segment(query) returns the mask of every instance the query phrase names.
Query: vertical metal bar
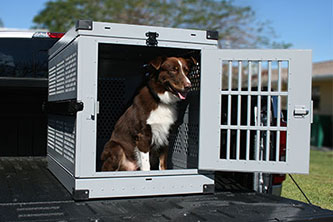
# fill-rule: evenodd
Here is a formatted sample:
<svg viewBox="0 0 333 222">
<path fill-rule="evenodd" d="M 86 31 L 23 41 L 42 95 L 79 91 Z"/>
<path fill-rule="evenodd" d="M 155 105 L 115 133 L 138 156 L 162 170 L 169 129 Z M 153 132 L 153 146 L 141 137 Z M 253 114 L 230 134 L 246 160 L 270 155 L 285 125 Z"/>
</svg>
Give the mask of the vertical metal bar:
<svg viewBox="0 0 333 222">
<path fill-rule="evenodd" d="M 232 61 L 229 61 L 228 68 L 228 90 L 231 91 L 232 89 Z"/>
<path fill-rule="evenodd" d="M 246 160 L 249 160 L 250 154 L 249 156 L 250 152 L 249 154 L 250 148 L 249 150 L 250 138 L 250 130 L 247 130 L 246 139 Z"/>
<path fill-rule="evenodd" d="M 270 127 L 271 115 L 271 94 L 270 96 L 271 90 L 271 84 L 272 68 L 272 63 L 270 60 L 268 63 L 268 87 L 267 92 L 268 90 L 267 106 L 267 126 Z"/>
<path fill-rule="evenodd" d="M 272 67 L 272 62 L 270 61 L 268 61 L 268 82 L 267 86 L 268 86 L 267 92 L 268 90 L 267 105 L 267 122 L 266 124 L 268 129 L 266 132 L 266 161 L 269 161 L 270 151 L 270 130 L 271 112 L 271 94 L 270 96 L 271 90 L 271 85 Z"/>
<path fill-rule="evenodd" d="M 278 61 L 278 92 L 281 92 L 282 90 L 282 86 L 281 88 L 282 84 L 282 75 L 281 77 L 282 71 L 282 61 Z"/>
<path fill-rule="evenodd" d="M 242 84 L 242 61 L 239 61 L 238 64 L 238 96 L 237 113 L 237 126 L 239 126 L 241 125 L 240 121 L 241 117 L 241 97 L 240 93 L 242 89 L 241 90 Z M 240 129 L 237 129 L 237 133 L 236 150 L 236 159 L 239 160 L 240 154 Z"/>
<path fill-rule="evenodd" d="M 277 163 L 279 161 L 280 149 L 280 132 L 281 131 L 277 130 L 276 135 L 276 159 Z"/>
<path fill-rule="evenodd" d="M 230 137 L 231 131 L 230 133 L 231 117 L 231 101 L 232 97 L 230 93 L 229 95 L 228 96 L 228 103 L 227 120 L 227 127 L 228 125 L 227 134 L 227 140 L 226 155 L 226 159 L 229 160 L 230 158 Z M 229 61 L 228 68 L 228 88 L 229 92 L 231 92 L 232 88 L 232 61 Z"/>
<path fill-rule="evenodd" d="M 250 96 L 251 88 L 251 84 L 252 66 L 252 62 L 250 61 L 248 61 L 248 93 L 247 110 L 247 126 L 249 127 L 251 123 L 251 94 Z M 251 130 L 247 129 L 246 142 L 246 160 L 249 160 L 250 158 L 250 131 Z"/>
<path fill-rule="evenodd" d="M 280 94 L 282 89 L 281 85 L 282 77 L 281 79 L 282 62 L 280 61 L 278 61 L 278 93 L 279 93 L 277 101 L 277 125 L 278 131 L 277 129 L 276 144 L 276 161 L 279 161 L 280 149 L 280 131 L 279 126 L 280 128 L 281 114 L 281 98 Z"/>
<path fill-rule="evenodd" d="M 268 88 L 267 90 L 270 94 L 271 90 L 271 83 L 272 69 L 272 61 L 268 61 L 268 82 L 267 84 Z"/>
<path fill-rule="evenodd" d="M 232 97 L 230 93 L 229 95 L 228 96 L 228 104 L 227 121 L 227 125 L 230 126 L 231 124 L 231 103 L 232 105 L 231 101 Z M 229 81 L 228 88 L 229 92 L 231 92 L 232 88 L 231 90 L 232 84 L 231 85 L 232 73 L 232 61 L 229 61 L 229 71 L 228 69 Z"/>
<path fill-rule="evenodd" d="M 278 108 L 277 111 L 277 126 L 280 127 L 281 110 L 281 98 L 280 94 L 282 90 L 282 86 L 281 88 L 282 82 L 281 84 L 282 80 L 281 76 L 282 72 L 282 64 L 280 60 L 278 63 L 278 92 L 279 92 L 277 108 Z"/>
<path fill-rule="evenodd" d="M 258 90 L 260 93 L 261 89 L 261 73 L 262 65 L 262 61 L 259 61 L 258 64 L 258 82 L 257 87 L 258 85 Z"/>
<path fill-rule="evenodd" d="M 266 156 L 265 160 L 268 161 L 271 159 L 269 158 L 270 152 L 270 131 L 269 128 L 266 132 Z"/>
<path fill-rule="evenodd" d="M 256 124 L 257 126 L 261 126 L 261 75 L 262 63 L 260 60 L 258 63 L 258 80 L 257 89 L 258 93 L 257 100 L 257 120 Z M 258 128 L 256 134 L 257 135 L 256 144 L 256 160 L 260 160 L 260 154 L 262 151 L 261 152 L 260 140 L 261 142 L 260 135 L 260 131 Z"/>
<path fill-rule="evenodd" d="M 257 118 L 258 126 L 262 125 L 261 124 L 261 77 L 262 63 L 260 60 L 258 63 L 258 91 L 257 104 L 258 114 Z"/>
<path fill-rule="evenodd" d="M 228 128 L 227 131 L 227 137 L 226 152 L 226 160 L 229 160 L 230 158 L 230 128 Z"/>
<path fill-rule="evenodd" d="M 289 143 L 288 142 L 289 139 L 288 134 L 289 131 L 288 126 L 288 115 L 289 109 L 288 111 L 289 104 L 288 106 L 289 100 L 289 84 L 290 68 L 290 63 L 291 62 L 287 61 L 287 76 L 286 81 L 287 81 L 286 85 L 287 83 L 286 89 L 287 93 L 286 110 L 287 108 L 286 117 L 285 115 L 287 127 L 286 134 L 286 142 L 285 140 L 286 146 L 286 150 L 284 158 L 285 163 L 286 162 L 288 162 L 289 155 L 287 153 L 288 149 L 287 148 Z M 312 120 L 311 121 L 312 123 Z"/>
<path fill-rule="evenodd" d="M 258 128 L 256 131 L 256 138 L 255 142 L 256 140 L 255 149 L 255 160 L 257 160 L 257 161 L 261 159 L 259 159 L 260 155 L 260 131 Z M 256 109 L 255 110 L 255 115 L 256 117 L 261 114 L 258 112 L 258 108 Z M 261 125 L 260 124 L 257 119 L 259 118 L 256 118 L 255 121 L 255 125 L 257 126 Z"/>
<path fill-rule="evenodd" d="M 242 86 L 242 61 L 239 61 L 238 64 L 238 91 L 241 91 L 242 89 L 241 90 Z"/>
<path fill-rule="evenodd" d="M 252 61 L 248 61 L 248 91 L 251 92 L 251 84 L 252 78 L 251 80 L 252 76 Z"/>
</svg>

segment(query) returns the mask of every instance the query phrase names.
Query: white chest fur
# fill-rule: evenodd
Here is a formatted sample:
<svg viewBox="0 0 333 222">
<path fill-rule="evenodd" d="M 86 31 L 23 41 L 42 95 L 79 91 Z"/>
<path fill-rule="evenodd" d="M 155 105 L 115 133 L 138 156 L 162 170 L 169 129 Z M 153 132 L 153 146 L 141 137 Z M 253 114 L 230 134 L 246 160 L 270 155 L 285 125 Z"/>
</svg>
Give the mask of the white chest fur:
<svg viewBox="0 0 333 222">
<path fill-rule="evenodd" d="M 158 148 L 158 147 L 168 145 L 168 137 L 170 128 L 172 124 L 176 121 L 177 117 L 176 108 L 176 104 L 166 104 L 160 103 L 162 104 L 159 104 L 157 109 L 153 110 L 150 114 L 147 120 L 147 125 L 148 123 L 151 127 L 152 133 L 152 145 Z"/>
</svg>

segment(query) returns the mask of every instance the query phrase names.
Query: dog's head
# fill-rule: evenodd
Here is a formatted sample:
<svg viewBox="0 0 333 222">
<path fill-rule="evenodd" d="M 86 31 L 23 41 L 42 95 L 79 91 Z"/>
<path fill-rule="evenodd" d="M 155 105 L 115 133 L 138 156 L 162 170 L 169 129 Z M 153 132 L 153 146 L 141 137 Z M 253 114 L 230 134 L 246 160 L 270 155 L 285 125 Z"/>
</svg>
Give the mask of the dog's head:
<svg viewBox="0 0 333 222">
<path fill-rule="evenodd" d="M 162 84 L 165 90 L 171 92 L 175 96 L 182 100 L 186 99 L 187 94 L 191 86 L 191 83 L 188 77 L 188 75 L 192 67 L 196 64 L 196 60 L 192 57 L 187 59 L 180 57 L 158 57 L 151 62 L 152 67 L 157 70 L 158 75 L 154 77 L 156 77 L 158 81 Z"/>
</svg>

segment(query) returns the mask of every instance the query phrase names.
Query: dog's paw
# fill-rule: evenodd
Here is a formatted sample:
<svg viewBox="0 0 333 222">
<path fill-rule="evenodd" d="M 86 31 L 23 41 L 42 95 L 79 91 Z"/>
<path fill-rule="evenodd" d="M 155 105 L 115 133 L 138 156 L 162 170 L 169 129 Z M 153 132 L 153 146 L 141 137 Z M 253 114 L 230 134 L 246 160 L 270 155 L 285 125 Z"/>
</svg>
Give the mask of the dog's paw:
<svg viewBox="0 0 333 222">
<path fill-rule="evenodd" d="M 140 170 L 141 169 L 143 171 L 150 171 L 150 165 L 149 156 L 149 152 L 143 153 L 145 152 L 140 152 L 141 164 Z"/>
</svg>

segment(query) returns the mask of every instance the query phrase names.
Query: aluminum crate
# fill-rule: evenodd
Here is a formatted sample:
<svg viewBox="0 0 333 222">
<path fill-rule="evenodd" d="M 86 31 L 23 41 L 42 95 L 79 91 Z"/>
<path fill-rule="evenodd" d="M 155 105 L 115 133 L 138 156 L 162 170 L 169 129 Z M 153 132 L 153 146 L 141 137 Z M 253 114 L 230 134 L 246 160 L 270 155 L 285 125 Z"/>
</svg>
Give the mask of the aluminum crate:
<svg viewBox="0 0 333 222">
<path fill-rule="evenodd" d="M 222 50 L 217 48 L 217 32 L 95 22 L 81 20 L 58 41 L 49 51 L 49 96 L 48 153 L 49 169 L 73 195 L 74 199 L 81 199 L 157 195 L 167 195 L 210 192 L 214 190 L 214 171 L 277 172 L 307 173 L 308 169 L 309 156 L 309 146 L 306 142 L 309 138 L 311 115 L 310 85 L 311 75 L 311 52 L 306 50 Z M 145 70 L 142 66 L 158 55 L 175 56 L 193 56 L 200 62 L 190 73 L 192 88 L 186 101 L 178 103 L 178 119 L 171 131 L 169 138 L 169 155 L 168 170 L 101 172 L 100 155 L 106 142 L 110 137 L 115 123 L 130 104 L 137 91 L 146 81 Z M 276 120 L 281 121 L 282 102 L 287 100 L 288 125 L 270 125 L 275 110 Z M 280 158 L 280 148 L 280 138 L 286 133 L 287 148 L 284 160 Z M 288 90 L 281 89 L 282 79 L 282 70 L 287 69 Z M 266 111 L 269 115 L 265 123 L 260 118 L 263 110 L 261 100 L 266 100 Z M 249 85 L 242 85 L 242 81 L 234 88 L 233 77 L 247 78 Z M 296 87 L 297 78 L 303 78 L 304 87 Z M 272 77 L 275 72 L 275 67 L 277 71 L 277 87 L 272 87 L 275 83 Z M 256 75 L 258 79 L 255 89 L 252 79 Z M 253 103 L 246 102 L 247 108 L 241 107 L 246 98 Z M 249 115 L 246 122 L 241 121 L 243 115 Z M 261 78 L 267 70 L 267 78 Z M 265 71 L 263 63 L 267 64 Z"/>
</svg>

